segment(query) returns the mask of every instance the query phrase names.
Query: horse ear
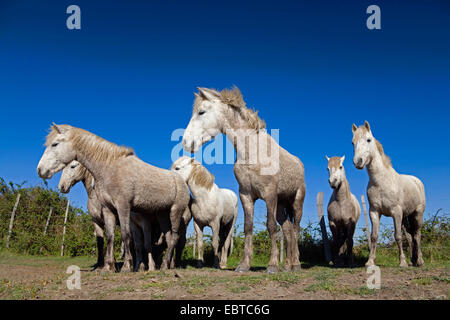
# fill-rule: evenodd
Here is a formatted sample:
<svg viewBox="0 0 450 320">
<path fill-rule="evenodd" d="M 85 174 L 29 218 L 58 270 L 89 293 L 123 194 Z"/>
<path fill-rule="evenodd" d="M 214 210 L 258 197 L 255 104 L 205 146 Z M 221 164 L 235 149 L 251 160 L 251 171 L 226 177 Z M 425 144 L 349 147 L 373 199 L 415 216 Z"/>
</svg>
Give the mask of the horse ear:
<svg viewBox="0 0 450 320">
<path fill-rule="evenodd" d="M 57 125 L 53 122 L 52 124 L 52 128 L 57 132 L 60 134 L 61 134 L 61 131 Z"/>
<path fill-rule="evenodd" d="M 340 160 L 340 165 L 342 166 L 343 163 L 345 159 L 345 155 L 341 157 Z"/>
<path fill-rule="evenodd" d="M 371 131 L 370 126 L 368 122 L 369 121 L 365 121 L 365 124 L 364 124 L 368 131 L 370 132 Z"/>
<path fill-rule="evenodd" d="M 201 97 L 200 96 L 198 93 L 194 92 L 194 96 L 197 98 Z"/>
<path fill-rule="evenodd" d="M 207 100 L 211 100 L 209 101 L 216 99 L 220 97 L 220 93 L 214 90 L 213 90 L 206 88 L 202 88 L 198 87 L 197 89 L 198 89 L 201 96 Z"/>
<path fill-rule="evenodd" d="M 328 156 L 326 154 L 325 157 L 327 160 L 328 162 L 330 160 Z"/>
<path fill-rule="evenodd" d="M 352 130 L 353 134 L 357 129 L 357 126 L 354 124 L 352 124 Z"/>
</svg>

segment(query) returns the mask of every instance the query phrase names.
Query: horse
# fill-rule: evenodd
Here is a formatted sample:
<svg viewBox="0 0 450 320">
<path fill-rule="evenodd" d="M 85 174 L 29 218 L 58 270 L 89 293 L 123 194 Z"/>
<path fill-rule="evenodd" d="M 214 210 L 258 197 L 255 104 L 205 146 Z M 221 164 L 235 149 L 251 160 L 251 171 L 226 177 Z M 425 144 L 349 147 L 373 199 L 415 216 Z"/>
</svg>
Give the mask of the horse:
<svg viewBox="0 0 450 320">
<path fill-rule="evenodd" d="M 95 135 L 85 130 L 67 125 L 59 125 L 53 124 L 45 142 L 46 148 L 38 164 L 37 169 L 38 174 L 41 178 L 48 179 L 68 165 L 71 161 L 76 160 L 82 164 L 94 177 L 96 194 L 104 209 L 117 214 L 119 220 L 125 255 L 122 271 L 130 271 L 133 264 L 130 248 L 130 211 L 155 216 L 165 237 L 168 247 L 161 266 L 163 270 L 169 268 L 174 249 L 179 239 L 179 229 L 183 214 L 187 210 L 190 197 L 188 187 L 179 175 L 169 170 L 159 168 L 146 163 L 139 159 L 131 148 L 118 146 Z M 114 270 L 114 261 L 113 252 L 107 251 L 104 269 L 106 271 Z M 115 234 L 111 234 L 112 240 Z"/>
<path fill-rule="evenodd" d="M 238 213 L 238 199 L 236 194 L 232 191 L 228 189 L 220 188 L 214 183 L 214 176 L 206 168 L 193 158 L 183 156 L 173 163 L 171 170 L 180 174 L 188 186 L 193 196 L 193 200 L 190 207 L 194 220 L 194 225 L 197 237 L 198 251 L 198 260 L 197 267 L 201 268 L 204 262 L 203 257 L 203 230 L 206 225 L 212 228 L 212 243 L 214 254 L 214 265 L 216 268 L 225 269 L 227 265 L 227 258 L 234 230 L 234 226 Z"/>
<path fill-rule="evenodd" d="M 63 193 L 69 193 L 72 187 L 79 182 L 82 181 L 88 196 L 87 209 L 93 220 L 94 228 L 94 233 L 97 239 L 97 246 L 98 258 L 95 267 L 101 267 L 104 265 L 103 248 L 103 228 L 105 225 L 102 212 L 101 204 L 97 198 L 94 188 L 94 180 L 90 172 L 76 160 L 74 160 L 63 169 L 58 188 Z M 131 212 L 130 229 L 133 236 L 134 246 L 135 252 L 134 256 L 135 262 L 134 267 L 136 271 L 143 268 L 143 262 L 147 262 L 149 271 L 155 270 L 154 258 L 150 255 L 146 260 L 144 254 L 144 247 L 148 248 L 154 243 L 156 243 L 155 239 L 151 240 L 153 234 L 153 238 L 160 237 L 160 232 L 158 224 L 156 220 L 151 223 L 151 219 L 138 213 Z M 115 217 L 105 220 L 112 224 L 106 228 L 114 230 L 116 223 Z M 157 238 L 155 238 L 161 246 L 162 240 Z M 108 246 L 113 245 L 113 242 L 109 241 Z M 151 250 L 146 251 L 151 253 Z"/>
<path fill-rule="evenodd" d="M 421 231 L 423 223 L 423 218 L 426 202 L 424 185 L 417 177 L 397 173 L 393 167 L 390 158 L 385 154 L 381 143 L 374 138 L 369 124 L 366 120 L 364 125 L 358 127 L 354 124 L 352 125 L 354 154 L 353 161 L 356 168 L 363 170 L 366 166 L 369 177 L 369 182 L 367 188 L 367 194 L 370 207 L 370 216 L 372 227 L 370 253 L 366 266 L 371 266 L 375 264 L 377 240 L 381 215 L 390 216 L 394 221 L 395 239 L 398 244 L 400 267 L 408 267 L 402 247 L 402 224 L 410 249 L 411 265 L 420 266 L 424 264 L 421 248 Z"/>
<path fill-rule="evenodd" d="M 284 266 L 284 270 L 300 270 L 298 242 L 305 192 L 304 167 L 300 159 L 285 150 L 267 133 L 265 122 L 259 118 L 257 111 L 250 110 L 247 106 L 239 89 L 235 86 L 232 90 L 225 89 L 220 92 L 216 90 L 205 88 L 197 88 L 199 93 L 194 93 L 195 97 L 192 115 L 183 137 L 182 144 L 186 151 L 197 152 L 200 147 L 220 133 L 224 133 L 233 144 L 237 154 L 237 158 L 234 167 L 234 173 L 239 185 L 239 196 L 244 210 L 245 218 L 244 227 L 245 237 L 244 254 L 235 272 L 246 272 L 250 270 L 251 259 L 253 255 L 252 242 L 254 203 L 258 198 L 265 201 L 267 209 L 267 227 L 271 240 L 271 251 L 269 264 L 266 271 L 273 274 L 279 270 L 278 258 L 279 252 L 277 245 L 277 221 L 281 225 L 287 244 L 286 260 Z"/>
<path fill-rule="evenodd" d="M 64 168 L 59 182 L 58 187 L 61 193 L 69 193 L 72 186 L 82 181 L 88 196 L 87 207 L 89 215 L 91 216 L 94 228 L 94 235 L 96 236 L 97 246 L 97 262 L 94 266 L 94 270 L 104 266 L 104 236 L 103 227 L 105 227 L 105 222 L 101 210 L 101 204 L 98 200 L 94 190 L 94 181 L 92 176 L 84 167 L 74 160 Z M 107 219 L 106 221 L 113 222 L 115 227 L 115 218 L 111 219 Z"/>
<path fill-rule="evenodd" d="M 353 237 L 356 225 L 361 213 L 361 209 L 358 201 L 354 195 L 350 192 L 350 187 L 345 174 L 345 170 L 343 164 L 345 157 L 331 157 L 325 156 L 328 162 L 327 168 L 329 173 L 329 183 L 333 191 L 327 207 L 329 224 L 333 237 L 333 244 L 335 255 L 334 266 L 339 267 L 344 265 L 353 266 Z"/>
</svg>

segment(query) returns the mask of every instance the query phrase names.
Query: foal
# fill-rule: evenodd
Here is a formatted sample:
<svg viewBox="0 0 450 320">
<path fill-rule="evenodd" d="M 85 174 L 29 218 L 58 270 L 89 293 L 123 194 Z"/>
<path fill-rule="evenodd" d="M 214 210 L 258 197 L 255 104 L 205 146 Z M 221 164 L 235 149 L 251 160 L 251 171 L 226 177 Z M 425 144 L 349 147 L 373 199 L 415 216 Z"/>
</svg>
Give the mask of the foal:
<svg viewBox="0 0 450 320">
<path fill-rule="evenodd" d="M 327 208 L 328 212 L 329 225 L 333 235 L 333 246 L 335 249 L 335 257 L 334 266 L 341 267 L 344 265 L 353 266 L 353 255 L 352 251 L 353 245 L 353 237 L 356 225 L 361 211 L 359 203 L 354 195 L 350 191 L 350 187 L 345 175 L 345 170 L 343 164 L 346 156 L 329 158 L 326 156 L 328 162 L 329 180 L 329 184 L 334 189 Z"/>
<path fill-rule="evenodd" d="M 94 181 L 92 176 L 81 164 L 74 160 L 65 167 L 62 173 L 58 187 L 61 193 L 69 193 L 71 187 L 78 183 L 80 181 L 82 181 L 88 196 L 87 206 L 88 212 L 92 218 L 92 220 L 94 227 L 94 232 L 97 242 L 97 254 L 98 252 L 97 262 L 94 266 L 94 269 L 104 266 L 104 253 L 103 255 L 104 238 L 103 227 L 105 227 L 105 221 L 102 214 L 101 205 L 94 191 Z M 105 220 L 110 223 L 114 222 L 113 230 L 115 225 L 115 218 L 113 218 Z"/>
<path fill-rule="evenodd" d="M 95 267 L 102 267 L 104 264 L 103 247 L 104 240 L 102 227 L 106 227 L 110 233 L 115 231 L 116 220 L 114 216 L 104 219 L 102 212 L 101 204 L 97 197 L 94 187 L 94 179 L 88 170 L 82 165 L 78 161 L 74 160 L 63 169 L 58 188 L 63 193 L 69 193 L 72 187 L 79 182 L 82 181 L 88 196 L 87 209 L 92 218 L 94 226 L 94 230 L 97 240 L 98 259 Z M 135 271 L 139 268 L 142 262 L 147 260 L 144 257 L 144 247 L 147 253 L 152 251 L 148 249 L 156 241 L 161 233 L 157 225 L 156 218 L 153 222 L 149 218 L 138 213 L 131 212 L 130 227 L 133 236 L 135 252 Z M 154 270 L 155 263 L 151 255 L 148 258 L 149 269 Z M 152 240 L 152 236 L 157 237 L 156 240 Z M 109 241 L 108 246 L 113 245 Z"/>
<path fill-rule="evenodd" d="M 369 123 L 366 121 L 364 125 L 358 127 L 352 124 L 354 153 L 353 161 L 356 168 L 361 169 L 367 168 L 369 179 L 367 194 L 370 207 L 370 216 L 372 227 L 370 253 L 366 266 L 375 265 L 376 249 L 381 214 L 394 218 L 395 238 L 399 251 L 400 267 L 408 267 L 402 247 L 402 223 L 404 227 L 406 236 L 411 249 L 411 265 L 420 266 L 424 264 L 421 249 L 421 231 L 423 223 L 423 215 L 426 203 L 424 185 L 418 178 L 410 175 L 398 174 L 393 168 L 389 157 L 385 155 L 382 145 L 374 137 L 371 131 Z"/>
<path fill-rule="evenodd" d="M 186 182 L 194 198 L 191 203 L 190 207 L 194 220 L 194 225 L 197 236 L 198 250 L 198 267 L 203 267 L 203 227 L 210 226 L 213 232 L 212 243 L 214 254 L 214 266 L 223 269 L 227 267 L 227 258 L 232 238 L 234 227 L 238 212 L 238 201 L 237 196 L 232 190 L 220 188 L 214 183 L 214 176 L 203 166 L 195 159 L 184 156 L 173 162 L 171 170 L 179 173 Z"/>
</svg>

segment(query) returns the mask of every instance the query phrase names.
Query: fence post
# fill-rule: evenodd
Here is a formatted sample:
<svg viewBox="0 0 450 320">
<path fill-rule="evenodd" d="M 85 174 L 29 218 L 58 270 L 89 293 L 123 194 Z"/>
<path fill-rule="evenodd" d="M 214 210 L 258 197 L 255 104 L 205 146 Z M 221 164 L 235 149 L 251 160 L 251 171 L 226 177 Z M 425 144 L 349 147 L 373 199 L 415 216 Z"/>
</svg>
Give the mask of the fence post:
<svg viewBox="0 0 450 320">
<path fill-rule="evenodd" d="M 10 220 L 9 226 L 7 239 L 6 248 L 9 248 L 9 243 L 12 231 L 13 224 L 15 216 L 16 209 L 17 209 L 20 198 L 20 193 L 18 193 L 18 194 L 15 205 L 14 205 Z"/>
<path fill-rule="evenodd" d="M 49 211 L 49 213 L 45 226 L 43 235 L 45 238 L 45 236 L 47 232 L 48 227 L 50 219 L 52 214 L 53 208 L 51 207 Z M 41 245 L 39 252 L 41 253 L 43 248 Z"/>
<path fill-rule="evenodd" d="M 66 207 L 64 223 L 63 230 L 62 240 L 61 251 L 61 256 L 63 256 L 64 248 L 64 241 L 66 229 L 66 225 L 67 221 L 68 213 L 70 202 L 70 200 L 68 200 L 67 203 L 67 207 Z"/>
<path fill-rule="evenodd" d="M 50 219 L 52 214 L 53 209 L 51 206 L 49 213 L 46 223 L 43 235 L 45 236 L 47 232 L 48 227 Z"/>
<path fill-rule="evenodd" d="M 325 258 L 327 265 L 331 260 L 330 245 L 326 229 L 323 212 L 323 192 L 319 192 L 317 195 L 317 204 L 319 223 L 321 228 L 322 238 L 324 245 Z"/>
<path fill-rule="evenodd" d="M 284 259 L 284 236 L 282 232 L 279 233 L 280 241 L 280 263 L 282 263 Z"/>
<path fill-rule="evenodd" d="M 366 230 L 366 234 L 368 242 L 369 247 L 370 249 L 371 243 L 371 239 L 369 229 L 369 225 L 368 221 L 367 212 L 366 206 L 365 199 L 364 195 L 361 195 L 361 199 L 364 213 L 365 218 Z"/>
</svg>

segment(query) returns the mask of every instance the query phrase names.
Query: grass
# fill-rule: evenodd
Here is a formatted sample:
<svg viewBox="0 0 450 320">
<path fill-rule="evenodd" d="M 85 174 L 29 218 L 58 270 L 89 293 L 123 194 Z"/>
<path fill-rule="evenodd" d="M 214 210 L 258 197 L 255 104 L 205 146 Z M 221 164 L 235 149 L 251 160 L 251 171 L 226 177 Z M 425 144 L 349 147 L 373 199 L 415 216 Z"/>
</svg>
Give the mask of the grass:
<svg viewBox="0 0 450 320">
<path fill-rule="evenodd" d="M 0 280 L 0 299 L 17 300 L 22 300 L 35 299 L 46 284 L 47 283 L 35 283 L 27 284 L 15 282 L 16 281 Z"/>
</svg>

